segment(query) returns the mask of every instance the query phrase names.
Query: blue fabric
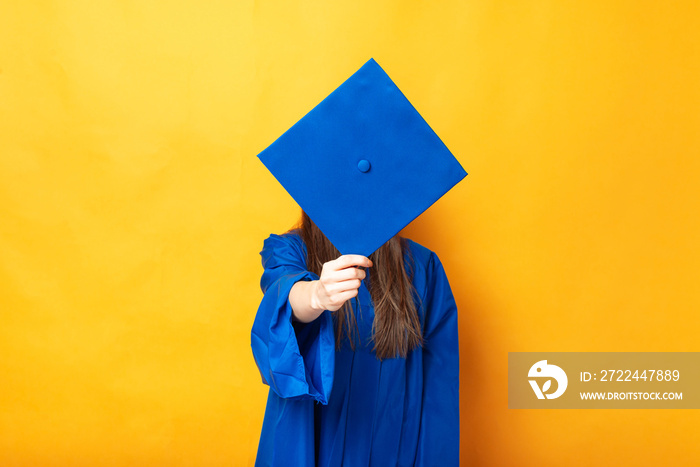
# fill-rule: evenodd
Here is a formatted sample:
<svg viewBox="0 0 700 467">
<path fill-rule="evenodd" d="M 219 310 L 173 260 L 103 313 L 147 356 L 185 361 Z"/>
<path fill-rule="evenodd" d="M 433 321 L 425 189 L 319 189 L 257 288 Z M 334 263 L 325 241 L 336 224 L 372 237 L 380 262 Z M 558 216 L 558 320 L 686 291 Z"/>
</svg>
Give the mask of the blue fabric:
<svg viewBox="0 0 700 467">
<path fill-rule="evenodd" d="M 396 234 L 467 176 L 467 172 L 403 93 L 374 59 L 370 59 L 258 155 L 259 159 L 332 243 L 343 254 L 359 254 L 368 256 Z M 370 225 L 368 229 L 355 228 Z"/>
<path fill-rule="evenodd" d="M 345 338 L 341 349 L 336 350 L 332 314 L 327 310 L 315 321 L 305 324 L 292 322 L 291 306 L 288 301 L 289 290 L 298 280 L 315 280 L 319 277 L 305 269 L 306 246 L 295 231 L 281 235 L 271 234 L 265 241 L 261 253 L 264 270 L 261 280 L 261 288 L 264 294 L 252 328 L 252 350 L 264 383 L 270 387 L 255 466 L 359 466 L 431 466 L 450 467 L 459 465 L 459 360 L 457 307 L 443 267 L 436 254 L 409 239 L 410 253 L 415 262 L 414 284 L 421 304 L 419 314 L 425 340 L 425 347 L 416 349 L 405 358 L 378 360 L 371 347 L 370 339 L 374 311 L 370 295 L 363 281 L 353 305 L 359 328 L 355 352 Z"/>
</svg>

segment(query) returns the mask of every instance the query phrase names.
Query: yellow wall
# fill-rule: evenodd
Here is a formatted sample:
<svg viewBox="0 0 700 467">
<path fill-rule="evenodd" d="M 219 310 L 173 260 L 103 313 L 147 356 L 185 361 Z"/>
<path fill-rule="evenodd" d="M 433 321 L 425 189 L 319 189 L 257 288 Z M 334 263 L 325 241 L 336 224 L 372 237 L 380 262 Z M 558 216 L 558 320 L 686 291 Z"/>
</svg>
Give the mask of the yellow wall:
<svg viewBox="0 0 700 467">
<path fill-rule="evenodd" d="M 647 410 L 507 410 L 507 351 L 698 351 L 698 297 L 700 166 L 700 11 L 697 1 L 392 1 L 303 2 L 181 1 L 10 1 L 0 3 L 0 465 L 253 465 L 266 394 L 250 352 L 249 330 L 260 298 L 260 249 L 267 234 L 282 232 L 298 218 L 298 207 L 255 156 L 372 56 L 401 88 L 470 173 L 464 181 L 403 232 L 439 253 L 460 304 L 462 399 L 462 455 L 465 465 L 692 465 L 700 459 L 699 411 Z"/>
</svg>

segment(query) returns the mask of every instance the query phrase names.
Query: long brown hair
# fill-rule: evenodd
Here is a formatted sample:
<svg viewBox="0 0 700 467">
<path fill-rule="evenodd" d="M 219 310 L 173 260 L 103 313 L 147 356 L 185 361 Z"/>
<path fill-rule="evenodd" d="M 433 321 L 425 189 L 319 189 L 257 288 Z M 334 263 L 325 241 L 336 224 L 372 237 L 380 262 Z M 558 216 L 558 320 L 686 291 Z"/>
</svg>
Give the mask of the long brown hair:
<svg viewBox="0 0 700 467">
<path fill-rule="evenodd" d="M 376 355 L 380 359 L 400 357 L 406 357 L 411 350 L 423 345 L 423 336 L 414 297 L 421 299 L 415 292 L 412 280 L 414 269 L 413 260 L 405 238 L 396 235 L 368 257 L 374 262 L 365 280 L 375 308 L 375 315 L 372 327 L 372 338 Z M 303 210 L 297 227 L 307 247 L 307 269 L 320 276 L 323 264 L 339 257 L 340 253 Z M 354 350 L 353 336 L 357 328 L 356 318 L 349 299 L 334 314 L 336 347 L 340 348 L 343 332 L 347 337 Z M 403 260 L 406 253 L 409 261 Z"/>
</svg>

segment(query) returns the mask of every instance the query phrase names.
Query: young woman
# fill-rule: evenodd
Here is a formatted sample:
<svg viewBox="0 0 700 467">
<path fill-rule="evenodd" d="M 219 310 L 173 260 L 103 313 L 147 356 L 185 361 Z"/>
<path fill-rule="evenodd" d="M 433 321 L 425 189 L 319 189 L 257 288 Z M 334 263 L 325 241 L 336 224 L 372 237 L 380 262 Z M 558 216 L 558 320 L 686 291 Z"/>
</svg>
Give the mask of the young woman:
<svg viewBox="0 0 700 467">
<path fill-rule="evenodd" d="M 457 466 L 459 462 L 459 360 L 457 307 L 441 262 L 435 253 L 409 239 L 396 235 L 368 257 L 357 255 L 341 255 L 303 210 L 300 225 L 281 235 L 272 234 L 265 240 L 261 254 L 264 271 L 261 280 L 263 297 L 253 324 L 251 342 L 254 356 L 263 380 L 270 388 L 255 466 Z"/>
</svg>

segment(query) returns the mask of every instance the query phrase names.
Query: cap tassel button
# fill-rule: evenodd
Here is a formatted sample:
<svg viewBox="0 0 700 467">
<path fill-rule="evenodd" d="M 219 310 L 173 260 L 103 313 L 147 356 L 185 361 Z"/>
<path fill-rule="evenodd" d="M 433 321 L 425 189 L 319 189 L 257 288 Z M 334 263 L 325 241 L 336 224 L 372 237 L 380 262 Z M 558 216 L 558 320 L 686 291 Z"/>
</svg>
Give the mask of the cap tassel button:
<svg viewBox="0 0 700 467">
<path fill-rule="evenodd" d="M 364 173 L 368 172 L 370 170 L 371 166 L 370 162 L 364 159 L 359 161 L 357 166 L 360 171 Z"/>
</svg>

